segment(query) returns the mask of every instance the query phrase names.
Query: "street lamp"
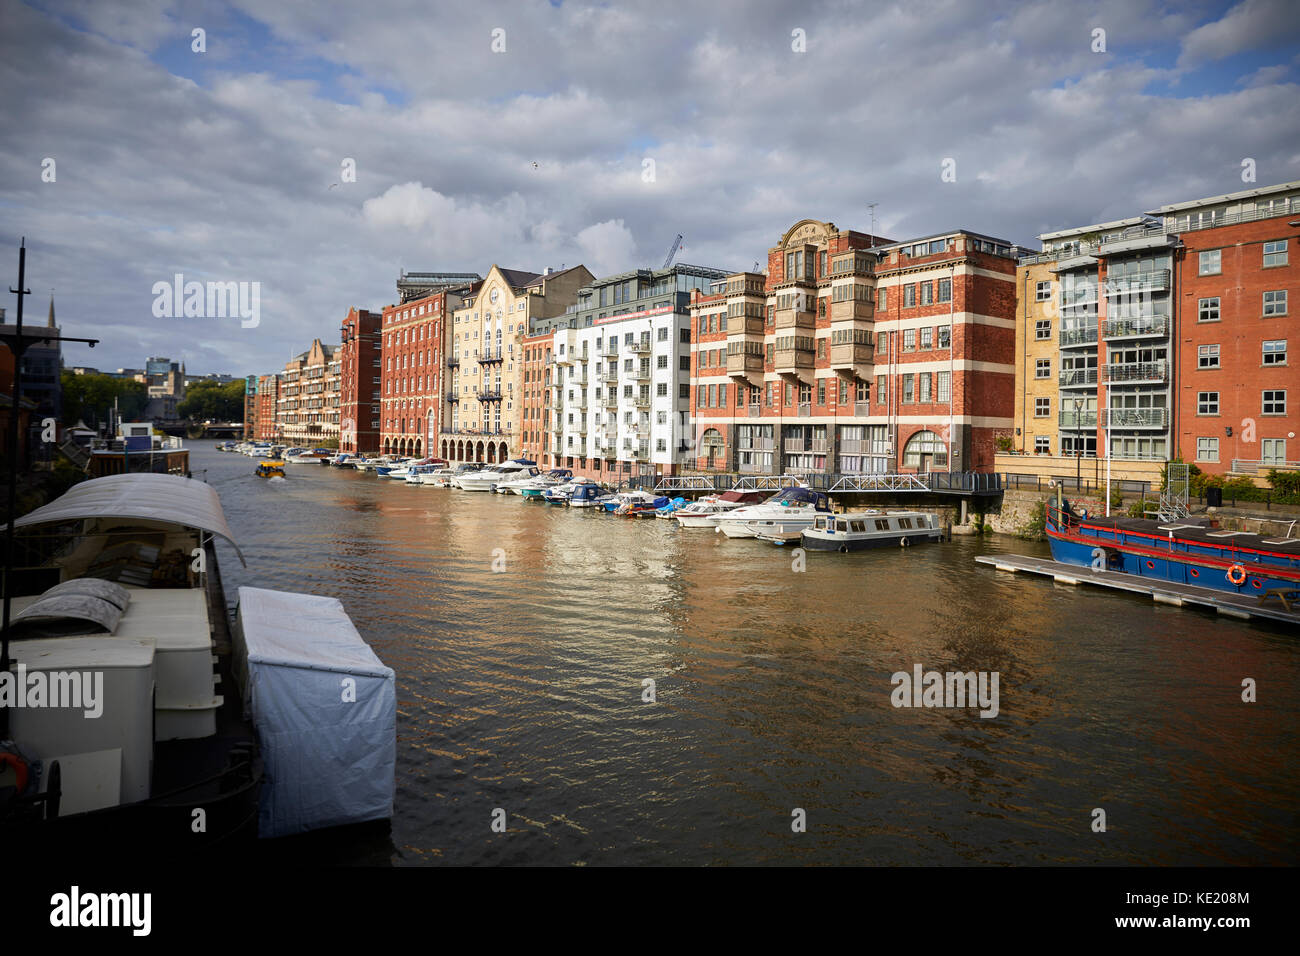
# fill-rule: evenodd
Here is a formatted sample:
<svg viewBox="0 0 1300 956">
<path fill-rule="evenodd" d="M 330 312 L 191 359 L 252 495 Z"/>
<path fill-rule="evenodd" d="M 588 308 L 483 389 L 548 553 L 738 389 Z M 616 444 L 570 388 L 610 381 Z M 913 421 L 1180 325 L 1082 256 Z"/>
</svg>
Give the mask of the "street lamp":
<svg viewBox="0 0 1300 956">
<path fill-rule="evenodd" d="M 1075 411 L 1075 423 L 1076 435 L 1075 440 L 1076 462 L 1076 494 L 1079 491 L 1081 479 L 1081 452 L 1080 443 L 1082 439 L 1082 426 L 1080 418 L 1080 410 L 1084 400 L 1076 396 L 1073 400 Z"/>
</svg>

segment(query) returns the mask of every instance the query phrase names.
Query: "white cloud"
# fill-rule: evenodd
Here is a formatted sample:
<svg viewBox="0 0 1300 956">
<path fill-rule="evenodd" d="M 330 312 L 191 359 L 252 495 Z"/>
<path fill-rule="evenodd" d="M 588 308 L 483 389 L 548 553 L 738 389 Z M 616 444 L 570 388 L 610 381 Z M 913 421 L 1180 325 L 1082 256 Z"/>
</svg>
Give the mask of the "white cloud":
<svg viewBox="0 0 1300 956">
<path fill-rule="evenodd" d="M 583 257 L 583 263 L 597 276 L 626 270 L 640 265 L 635 258 L 636 240 L 621 218 L 593 224 L 579 231 L 574 239 Z"/>
</svg>

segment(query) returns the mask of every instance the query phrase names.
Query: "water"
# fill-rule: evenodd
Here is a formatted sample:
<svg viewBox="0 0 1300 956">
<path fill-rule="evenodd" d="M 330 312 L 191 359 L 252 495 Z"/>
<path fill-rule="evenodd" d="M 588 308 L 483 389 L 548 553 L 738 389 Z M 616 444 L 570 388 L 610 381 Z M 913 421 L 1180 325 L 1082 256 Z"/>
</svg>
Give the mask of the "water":
<svg viewBox="0 0 1300 956">
<path fill-rule="evenodd" d="M 791 550 L 650 520 L 632 520 L 524 502 L 521 498 L 418 486 L 316 465 L 290 466 L 285 482 L 254 478 L 254 461 L 192 442 L 192 468 L 215 486 L 250 567 L 221 550 L 227 590 L 243 584 L 337 596 L 398 681 L 397 806 L 390 836 L 326 837 L 326 855 L 338 861 L 400 864 L 1296 864 L 1296 700 L 1300 663 L 1295 635 L 1093 589 L 1065 587 L 976 565 L 975 556 L 1005 550 L 1047 555 L 1045 546 L 998 538 L 848 555 L 809 553 L 806 573 L 793 572 Z M 896 709 L 890 704 L 891 674 L 925 668 L 1000 672 L 1000 715 L 982 720 L 974 710 Z M 1258 681 L 1260 702 L 1241 702 L 1241 680 Z M 496 808 L 506 811 L 508 833 L 491 832 Z M 806 812 L 807 832 L 791 832 L 795 807 Z M 656 681 L 657 703 L 642 702 L 644 679 Z M 1106 833 L 1092 832 L 1095 807 L 1106 811 Z"/>
</svg>

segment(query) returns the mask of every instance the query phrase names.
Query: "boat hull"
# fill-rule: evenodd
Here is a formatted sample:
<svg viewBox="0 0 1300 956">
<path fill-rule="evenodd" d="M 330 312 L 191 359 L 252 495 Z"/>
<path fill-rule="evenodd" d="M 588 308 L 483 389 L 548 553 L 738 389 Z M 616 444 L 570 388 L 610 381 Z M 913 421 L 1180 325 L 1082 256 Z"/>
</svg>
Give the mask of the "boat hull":
<svg viewBox="0 0 1300 956">
<path fill-rule="evenodd" d="M 893 534 L 869 535 L 840 532 L 828 534 L 811 531 L 804 531 L 801 538 L 801 546 L 807 550 L 848 553 L 890 547 L 899 548 L 904 540 L 909 545 L 938 542 L 941 538 L 940 532 L 936 531 L 923 530 L 906 534 Z"/>
</svg>

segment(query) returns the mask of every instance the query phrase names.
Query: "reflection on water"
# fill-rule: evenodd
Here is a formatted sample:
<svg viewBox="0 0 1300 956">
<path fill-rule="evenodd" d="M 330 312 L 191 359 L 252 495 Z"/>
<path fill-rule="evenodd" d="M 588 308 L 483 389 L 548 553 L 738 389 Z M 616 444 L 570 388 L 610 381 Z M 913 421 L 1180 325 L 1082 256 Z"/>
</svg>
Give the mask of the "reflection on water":
<svg viewBox="0 0 1300 956">
<path fill-rule="evenodd" d="M 197 442 L 192 465 L 216 487 L 250 567 L 222 551 L 227 589 L 246 584 L 335 595 L 398 678 L 398 791 L 391 834 L 326 838 L 331 857 L 355 862 L 474 863 L 1295 864 L 1297 685 L 1300 667 L 1294 636 L 1087 588 L 1074 589 L 975 565 L 975 556 L 1002 549 L 1046 554 L 1044 546 L 988 539 L 851 555 L 808 553 L 806 573 L 793 572 L 791 550 L 677 527 L 675 522 L 620 519 L 487 494 L 413 486 L 331 468 L 297 465 L 283 483 L 255 479 L 251 460 Z M 918 663 L 928 669 L 1000 672 L 1000 714 L 983 720 L 975 710 L 895 709 L 889 677 Z M 1260 703 L 1240 702 L 1242 678 L 1259 680 Z M 1093 808 L 1106 809 L 1108 832 L 1091 832 Z M 807 833 L 791 832 L 792 809 L 807 811 Z M 489 828 L 496 807 L 507 812 L 508 833 Z M 655 681 L 656 703 L 642 702 L 645 679 Z"/>
</svg>

